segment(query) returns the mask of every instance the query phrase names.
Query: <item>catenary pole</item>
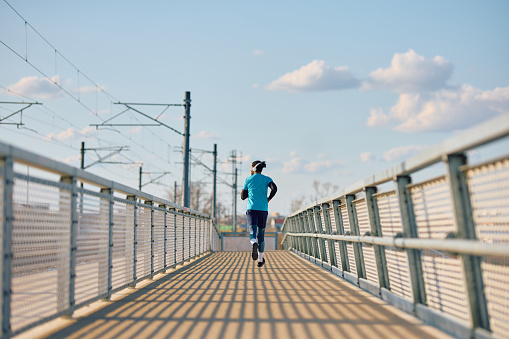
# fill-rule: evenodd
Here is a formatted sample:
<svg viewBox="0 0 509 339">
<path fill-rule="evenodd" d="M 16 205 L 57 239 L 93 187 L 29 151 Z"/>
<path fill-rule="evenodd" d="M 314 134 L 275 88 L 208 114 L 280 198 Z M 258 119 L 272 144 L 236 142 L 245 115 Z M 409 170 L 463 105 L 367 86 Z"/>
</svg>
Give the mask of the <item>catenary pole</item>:
<svg viewBox="0 0 509 339">
<path fill-rule="evenodd" d="M 182 203 L 185 207 L 190 207 L 189 171 L 190 161 L 190 144 L 189 146 L 190 138 L 190 116 L 191 98 L 191 94 L 188 90 L 185 92 L 184 107 L 185 105 L 184 125 L 184 145 L 183 150 L 184 164 L 183 168 Z"/>
</svg>

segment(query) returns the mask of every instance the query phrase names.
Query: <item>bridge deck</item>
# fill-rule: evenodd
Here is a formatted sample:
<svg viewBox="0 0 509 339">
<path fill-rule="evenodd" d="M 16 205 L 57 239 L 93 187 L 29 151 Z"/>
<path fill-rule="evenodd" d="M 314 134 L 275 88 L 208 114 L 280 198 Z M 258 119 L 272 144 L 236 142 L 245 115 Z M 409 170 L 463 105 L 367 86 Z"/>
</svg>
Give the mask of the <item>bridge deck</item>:
<svg viewBox="0 0 509 339">
<path fill-rule="evenodd" d="M 443 333 L 388 305 L 376 298 L 289 252 L 287 251 L 266 252 L 266 267 L 258 268 L 251 259 L 249 252 L 221 252 L 211 254 L 165 276 L 86 316 L 79 317 L 68 326 L 53 333 L 49 338 L 156 338 L 160 337 L 217 338 L 378 338 L 398 339 L 447 337 Z"/>
</svg>

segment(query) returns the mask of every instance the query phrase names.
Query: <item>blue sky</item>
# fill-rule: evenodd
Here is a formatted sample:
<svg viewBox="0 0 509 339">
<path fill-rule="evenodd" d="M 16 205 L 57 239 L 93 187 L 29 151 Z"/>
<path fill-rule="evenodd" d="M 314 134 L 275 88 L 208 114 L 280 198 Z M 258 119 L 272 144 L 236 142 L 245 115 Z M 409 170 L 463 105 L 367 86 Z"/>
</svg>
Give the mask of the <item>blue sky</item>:
<svg viewBox="0 0 509 339">
<path fill-rule="evenodd" d="M 251 160 L 267 160 L 266 172 L 279 186 L 278 196 L 271 202 L 271 212 L 288 213 L 291 199 L 312 194 L 312 181 L 330 182 L 340 188 L 393 165 L 465 128 L 509 110 L 509 3 L 505 1 L 362 1 L 262 1 L 252 2 L 230 1 L 135 1 L 112 2 L 26 1 L 8 0 L 11 4 L 58 52 L 44 42 L 4 1 L 0 1 L 0 40 L 23 57 L 18 56 L 0 44 L 0 101 L 17 101 L 16 93 L 44 103 L 23 112 L 24 130 L 11 125 L 0 125 L 0 139 L 77 166 L 80 142 L 85 141 L 89 147 L 129 145 L 130 150 L 116 160 L 142 162 L 145 171 L 172 171 L 156 185 L 148 185 L 144 189 L 156 195 L 165 195 L 165 186 L 181 180 L 180 136 L 166 129 L 152 127 L 97 131 L 90 127 L 122 111 L 122 107 L 111 104 L 117 100 L 128 102 L 181 103 L 185 91 L 192 91 L 191 148 L 210 149 L 217 142 L 221 160 L 226 161 L 231 150 L 236 149 L 244 155 L 240 184 L 248 173 Z M 100 165 L 89 168 L 93 172 L 132 186 L 137 186 L 138 169 L 137 165 Z M 169 108 L 160 120 L 183 131 L 182 108 Z M 192 169 L 193 181 L 210 182 L 210 177 L 199 166 Z M 25 58 L 68 91 L 67 95 L 26 62 Z M 231 190 L 222 184 L 220 197 L 228 207 L 231 203 Z M 132 123 L 141 117 L 126 112 L 117 123 Z M 0 117 L 5 117 L 15 106 L 0 105 Z M 206 164 L 211 164 L 211 156 L 197 154 Z M 146 112 L 155 117 L 161 112 L 147 107 Z M 64 59 L 62 55 L 81 71 L 81 75 Z M 231 171 L 230 166 L 224 164 L 224 171 Z M 239 201 L 239 212 L 246 204 Z"/>
</svg>

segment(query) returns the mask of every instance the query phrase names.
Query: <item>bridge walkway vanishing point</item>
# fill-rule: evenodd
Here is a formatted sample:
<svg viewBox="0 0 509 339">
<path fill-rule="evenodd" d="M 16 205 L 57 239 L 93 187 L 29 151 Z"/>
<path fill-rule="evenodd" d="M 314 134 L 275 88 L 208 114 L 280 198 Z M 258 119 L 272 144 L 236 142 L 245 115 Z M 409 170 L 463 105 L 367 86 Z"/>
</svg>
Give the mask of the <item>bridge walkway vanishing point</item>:
<svg viewBox="0 0 509 339">
<path fill-rule="evenodd" d="M 69 325 L 44 337 L 46 338 L 265 338 L 445 338 L 449 336 L 390 305 L 315 265 L 288 251 L 271 251 L 266 253 L 267 264 L 259 269 L 248 252 L 216 252 L 201 258 L 115 301 L 100 301 L 105 306 L 88 315 L 67 320 L 57 319 L 61 324 Z M 30 330 L 22 336 L 31 334 Z"/>
</svg>

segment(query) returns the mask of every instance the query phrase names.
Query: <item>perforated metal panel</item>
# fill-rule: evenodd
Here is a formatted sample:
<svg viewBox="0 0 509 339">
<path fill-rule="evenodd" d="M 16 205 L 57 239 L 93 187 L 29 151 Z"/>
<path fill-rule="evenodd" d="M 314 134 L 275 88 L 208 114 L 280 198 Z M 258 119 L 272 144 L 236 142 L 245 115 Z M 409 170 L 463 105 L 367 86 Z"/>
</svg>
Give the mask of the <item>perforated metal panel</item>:
<svg viewBox="0 0 509 339">
<path fill-rule="evenodd" d="M 223 235 L 223 239 L 222 241 L 223 247 L 222 251 L 252 251 L 252 246 L 248 235 L 241 235 L 237 236 Z M 276 250 L 276 244 L 274 236 L 265 235 L 265 251 L 269 251 Z"/>
<path fill-rule="evenodd" d="M 442 311 L 468 323 L 470 322 L 470 315 L 467 298 L 465 298 L 466 290 L 462 261 L 458 258 L 452 257 L 446 253 L 433 250 L 424 250 L 422 254 L 422 265 L 428 305 L 432 308 Z M 411 187 L 411 192 L 419 238 L 444 239 L 448 233 L 456 231 L 448 181 L 443 177 Z"/>
<path fill-rule="evenodd" d="M 154 236 L 153 242 L 154 264 L 153 262 L 154 272 L 164 269 L 164 241 L 165 219 L 165 214 L 164 209 L 154 207 L 154 211 L 153 218 L 154 216 L 153 238 Z"/>
<path fill-rule="evenodd" d="M 176 262 L 179 263 L 184 261 L 184 216 L 182 215 L 176 215 L 176 245 L 177 243 L 176 252 Z"/>
<path fill-rule="evenodd" d="M 133 281 L 134 277 L 134 201 L 114 198 L 113 213 L 113 244 L 112 275 L 112 288 L 115 289 L 128 284 Z M 107 256 L 107 251 L 104 255 Z"/>
<path fill-rule="evenodd" d="M 347 254 L 350 268 L 350 272 L 356 275 L 357 275 L 357 270 L 355 262 L 355 258 L 352 244 L 348 244 L 346 245 L 347 249 Z M 344 232 L 351 232 L 350 223 L 347 212 L 346 205 L 341 205 L 341 211 L 343 223 Z"/>
<path fill-rule="evenodd" d="M 71 214 L 70 205 L 71 199 L 70 186 L 60 183 L 52 183 L 31 178 L 21 179 L 16 175 L 13 190 L 13 200 L 14 216 L 12 238 L 12 312 L 11 325 L 13 330 L 19 329 L 26 325 L 67 309 L 69 301 L 70 251 L 70 222 Z"/>
<path fill-rule="evenodd" d="M 326 254 L 326 262 L 330 264 L 331 262 L 329 250 L 328 241 L 323 241 L 322 240 L 321 245 L 324 246 Z M 327 233 L 325 225 L 325 216 L 322 210 L 321 209 L 319 214 L 321 222 L 321 227 L 320 231 L 324 233 Z"/>
<path fill-rule="evenodd" d="M 76 240 L 77 247 L 76 260 L 75 300 L 78 305 L 90 299 L 107 294 L 108 266 L 109 230 L 109 195 L 82 190 L 77 195 L 78 222 Z"/>
<path fill-rule="evenodd" d="M 363 243 L 362 247 L 367 280 L 372 282 L 377 285 L 379 284 L 376 263 L 375 254 L 373 246 L 369 246 Z M 355 205 L 359 230 L 361 236 L 365 234 L 370 231 L 369 216 L 368 218 L 367 207 L 365 199 L 363 199 L 356 202 Z"/>
<path fill-rule="evenodd" d="M 330 209 L 329 210 L 331 223 L 331 227 L 333 234 L 335 231 L 338 235 L 339 234 L 337 226 L 337 221 L 335 220 L 335 216 L 334 211 L 332 206 L 332 204 Z M 337 267 L 341 270 L 343 270 L 341 262 L 341 258 L 340 251 L 339 242 L 335 241 L 334 244 L 334 248 L 335 250 Z"/>
<path fill-rule="evenodd" d="M 476 168 L 468 170 L 467 174 L 474 220 L 478 239 L 483 242 L 509 244 L 509 159 L 504 159 Z M 491 328 L 495 335 L 500 338 L 506 337 L 509 331 L 509 257 L 495 258 L 485 257 L 481 264 Z"/>
<path fill-rule="evenodd" d="M 393 247 L 386 247 L 385 252 L 391 292 L 408 300 L 413 300 L 413 296 L 409 272 L 408 258 L 406 251 L 398 250 Z M 378 206 L 380 222 L 382 231 L 382 237 L 394 238 L 399 233 L 403 233 L 400 211 L 396 193 L 393 191 L 376 196 Z"/>
<path fill-rule="evenodd" d="M 3 242 L 4 236 L 3 232 L 4 226 L 4 185 L 5 177 L 3 176 L 4 170 L 2 166 L 2 162 L 0 160 L 0 253 L 3 253 Z M 4 272 L 4 265 L 3 260 L 0 260 L 0 272 Z M 0 291 L 3 291 L 3 280 L 4 279 L 0 278 Z M 0 312 L 0 325 L 2 322 L 3 316 L 3 312 Z M 3 309 L 3 298 L 1 298 L 0 305 Z"/>
<path fill-rule="evenodd" d="M 138 217 L 137 238 L 137 260 L 136 265 L 137 279 L 145 277 L 151 274 L 151 207 L 139 203 L 138 208 L 138 212 L 137 219 Z"/>
<path fill-rule="evenodd" d="M 175 216 L 172 211 L 168 211 L 170 212 L 167 212 L 166 221 L 167 242 L 166 245 L 167 257 L 166 261 L 167 263 L 167 267 L 171 266 L 175 264 Z"/>
</svg>

